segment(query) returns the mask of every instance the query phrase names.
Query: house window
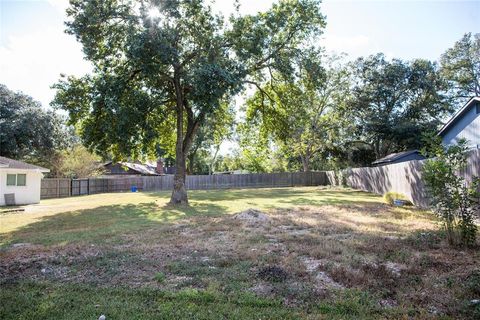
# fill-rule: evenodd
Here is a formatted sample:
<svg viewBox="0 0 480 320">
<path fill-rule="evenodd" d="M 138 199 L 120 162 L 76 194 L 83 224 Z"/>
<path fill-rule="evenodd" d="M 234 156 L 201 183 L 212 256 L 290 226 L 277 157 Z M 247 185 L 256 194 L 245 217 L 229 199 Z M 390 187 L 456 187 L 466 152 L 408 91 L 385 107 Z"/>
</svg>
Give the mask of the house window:
<svg viewBox="0 0 480 320">
<path fill-rule="evenodd" d="M 26 174 L 18 174 L 17 177 L 17 186 L 26 186 Z"/>
<path fill-rule="evenodd" d="M 16 175 L 14 174 L 7 174 L 7 186 L 15 186 L 16 184 Z"/>
<path fill-rule="evenodd" d="M 26 174 L 7 174 L 7 186 L 26 186 Z"/>
</svg>

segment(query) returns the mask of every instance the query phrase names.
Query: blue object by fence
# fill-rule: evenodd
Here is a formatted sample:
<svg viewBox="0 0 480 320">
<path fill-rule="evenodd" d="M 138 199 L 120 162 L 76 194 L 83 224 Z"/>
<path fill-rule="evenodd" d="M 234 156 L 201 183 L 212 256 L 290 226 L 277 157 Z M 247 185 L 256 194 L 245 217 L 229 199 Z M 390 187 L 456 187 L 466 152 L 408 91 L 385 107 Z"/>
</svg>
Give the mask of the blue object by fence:
<svg viewBox="0 0 480 320">
<path fill-rule="evenodd" d="M 398 199 L 394 199 L 394 205 L 397 206 L 403 206 L 405 205 L 405 201 L 403 200 Z"/>
<path fill-rule="evenodd" d="M 131 186 L 131 192 L 137 192 L 137 186 Z"/>
</svg>

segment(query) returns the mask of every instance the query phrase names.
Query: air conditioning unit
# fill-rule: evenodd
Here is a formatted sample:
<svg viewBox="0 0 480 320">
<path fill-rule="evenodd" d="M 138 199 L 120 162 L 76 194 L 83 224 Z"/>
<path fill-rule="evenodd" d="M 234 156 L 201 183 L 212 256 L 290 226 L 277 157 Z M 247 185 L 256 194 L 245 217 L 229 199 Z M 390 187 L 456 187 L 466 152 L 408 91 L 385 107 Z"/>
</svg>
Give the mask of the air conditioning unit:
<svg viewBox="0 0 480 320">
<path fill-rule="evenodd" d="M 10 193 L 8 194 L 4 194 L 5 205 L 8 206 L 12 206 L 16 205 L 15 198 L 15 193 Z"/>
</svg>

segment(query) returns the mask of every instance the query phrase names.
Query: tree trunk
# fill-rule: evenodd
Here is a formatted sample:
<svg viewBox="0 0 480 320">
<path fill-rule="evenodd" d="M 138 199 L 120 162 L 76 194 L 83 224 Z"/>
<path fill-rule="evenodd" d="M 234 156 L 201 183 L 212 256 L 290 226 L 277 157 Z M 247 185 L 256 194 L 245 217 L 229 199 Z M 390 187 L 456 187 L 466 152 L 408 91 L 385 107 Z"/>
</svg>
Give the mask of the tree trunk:
<svg viewBox="0 0 480 320">
<path fill-rule="evenodd" d="M 177 132 L 176 139 L 176 170 L 173 183 L 173 189 L 170 201 L 170 205 L 188 205 L 187 191 L 185 186 L 186 176 L 186 168 L 184 144 L 183 130 L 184 130 L 183 120 L 184 108 L 183 94 L 180 85 L 180 80 L 177 73 L 174 74 L 174 83 L 176 91 L 176 111 L 177 115 L 176 128 Z"/>
<path fill-rule="evenodd" d="M 193 175 L 194 167 L 194 162 L 197 150 L 192 150 L 192 152 L 190 152 L 187 158 L 188 158 L 187 174 L 191 175 L 192 173 Z"/>
<path fill-rule="evenodd" d="M 310 171 L 310 167 L 309 158 L 308 156 L 301 156 L 302 163 L 303 167 L 303 172 L 308 172 Z"/>
<path fill-rule="evenodd" d="M 209 166 L 209 175 L 212 175 L 213 173 L 214 166 L 216 161 L 216 158 L 220 148 L 220 144 L 218 144 L 212 160 Z"/>
<path fill-rule="evenodd" d="M 185 155 L 183 151 L 183 139 L 178 135 L 183 136 L 183 121 L 182 117 L 178 116 L 177 121 L 177 131 L 176 154 L 176 171 L 174 177 L 173 185 L 173 189 L 171 197 L 170 204 L 175 205 L 188 205 L 188 200 L 187 193 L 185 185 L 186 177 L 186 170 Z"/>
</svg>

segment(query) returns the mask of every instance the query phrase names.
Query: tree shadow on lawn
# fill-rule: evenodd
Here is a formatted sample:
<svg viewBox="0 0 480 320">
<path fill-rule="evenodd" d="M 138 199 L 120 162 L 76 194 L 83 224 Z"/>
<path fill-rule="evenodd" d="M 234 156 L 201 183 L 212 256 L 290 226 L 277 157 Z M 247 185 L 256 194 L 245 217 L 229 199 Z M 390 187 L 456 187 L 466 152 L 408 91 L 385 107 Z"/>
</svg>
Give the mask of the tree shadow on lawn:
<svg viewBox="0 0 480 320">
<path fill-rule="evenodd" d="M 287 187 L 285 188 L 231 189 L 221 190 L 193 190 L 189 191 L 189 198 L 194 201 L 207 201 L 211 202 L 224 201 L 229 201 L 255 199 L 268 199 L 276 202 L 298 204 L 313 204 L 317 205 L 347 203 L 372 202 L 379 202 L 379 196 L 374 194 L 356 190 L 327 190 L 319 188 L 317 189 L 311 187 L 307 188 L 298 187 L 294 188 Z M 149 193 L 153 197 L 158 196 L 158 193 Z M 312 200 L 311 197 L 320 198 L 317 200 Z"/>
<path fill-rule="evenodd" d="M 357 197 L 341 196 L 334 194 L 334 195 L 322 197 L 322 199 L 315 199 L 303 197 L 298 198 L 294 199 L 282 199 L 277 201 L 280 203 L 287 204 L 291 204 L 299 206 L 310 206 L 333 205 L 340 205 L 349 204 L 366 205 L 371 204 L 376 202 L 379 203 L 377 196 L 372 196 L 373 200 L 366 201 L 366 199 L 360 199 Z M 362 195 L 362 198 L 366 197 Z"/>
<path fill-rule="evenodd" d="M 43 217 L 34 222 L 8 233 L 0 234 L 0 248 L 16 243 L 26 243 L 50 245 L 64 245 L 74 242 L 103 243 L 107 242 L 116 243 L 124 235 L 172 223 L 180 219 L 195 216 L 214 216 L 227 213 L 225 207 L 213 204 L 193 203 L 188 207 L 178 207 L 160 206 L 154 202 L 148 203 L 102 206 L 97 208 L 65 212 Z"/>
</svg>

